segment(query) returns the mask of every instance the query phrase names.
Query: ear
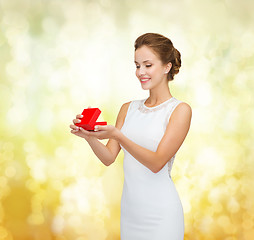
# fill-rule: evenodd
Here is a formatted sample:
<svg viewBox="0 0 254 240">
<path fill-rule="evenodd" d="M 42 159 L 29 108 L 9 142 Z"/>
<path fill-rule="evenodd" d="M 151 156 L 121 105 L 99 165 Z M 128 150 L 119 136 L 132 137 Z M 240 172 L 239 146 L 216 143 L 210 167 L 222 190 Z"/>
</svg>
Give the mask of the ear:
<svg viewBox="0 0 254 240">
<path fill-rule="evenodd" d="M 172 64 L 170 61 L 167 65 L 166 63 L 165 72 L 165 74 L 168 74 L 172 66 Z"/>
</svg>

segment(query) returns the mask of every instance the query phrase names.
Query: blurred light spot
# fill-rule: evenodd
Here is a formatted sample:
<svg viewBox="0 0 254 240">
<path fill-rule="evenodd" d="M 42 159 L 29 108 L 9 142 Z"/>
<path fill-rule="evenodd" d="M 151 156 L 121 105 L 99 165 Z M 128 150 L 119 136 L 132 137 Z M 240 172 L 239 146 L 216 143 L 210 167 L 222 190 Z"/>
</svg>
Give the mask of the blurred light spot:
<svg viewBox="0 0 254 240">
<path fill-rule="evenodd" d="M 35 192 L 39 190 L 39 185 L 34 179 L 30 179 L 26 181 L 26 185 L 27 189 L 28 189 L 33 192 Z"/>
<path fill-rule="evenodd" d="M 9 141 L 5 142 L 4 141 L 2 148 L 3 150 L 8 152 L 12 152 L 14 148 L 14 146 L 13 142 L 7 142 Z"/>
<path fill-rule="evenodd" d="M 254 53 L 254 43 L 253 45 L 254 39 L 254 35 L 252 31 L 246 31 L 241 37 L 241 45 L 242 47 L 240 52 L 241 56 L 239 57 L 244 58 L 252 57 Z"/>
<path fill-rule="evenodd" d="M 236 110 L 238 109 L 229 109 L 225 112 L 223 120 L 223 129 L 226 131 L 232 132 L 235 131 L 238 118 L 239 114 L 240 113 Z"/>
<path fill-rule="evenodd" d="M 5 173 L 6 177 L 10 178 L 14 177 L 16 173 L 16 169 L 14 167 L 10 166 L 6 168 Z"/>
<path fill-rule="evenodd" d="M 221 194 L 222 189 L 218 188 L 220 187 L 216 187 L 212 189 L 211 190 L 209 193 L 208 198 L 210 202 L 211 203 L 213 204 L 219 201 Z"/>
<path fill-rule="evenodd" d="M 223 207 L 222 204 L 217 202 L 218 203 L 215 203 L 213 207 L 214 211 L 214 212 L 219 213 L 223 211 Z"/>
<path fill-rule="evenodd" d="M 2 240 L 6 239 L 7 235 L 8 237 L 8 232 L 7 231 L 4 227 L 0 226 L 0 239 L 4 239 Z"/>
<path fill-rule="evenodd" d="M 39 131 L 45 134 L 45 132 L 50 132 L 52 128 L 54 121 L 54 116 L 53 112 L 49 109 L 43 109 L 39 114 L 37 122 L 37 126 Z"/>
<path fill-rule="evenodd" d="M 44 218 L 42 214 L 40 213 L 32 213 L 28 218 L 28 220 L 29 224 L 34 225 L 39 225 L 44 223 Z"/>
<path fill-rule="evenodd" d="M 252 229 L 254 228 L 254 224 L 253 220 L 249 219 L 245 220 L 244 220 L 242 224 L 243 228 L 247 230 Z"/>
<path fill-rule="evenodd" d="M 83 237 L 79 237 L 75 240 L 87 240 L 87 238 Z"/>
<path fill-rule="evenodd" d="M 1 189 L 6 187 L 7 183 L 7 180 L 5 176 L 0 176 L 0 187 Z"/>
<path fill-rule="evenodd" d="M 53 34 L 57 34 L 55 33 L 59 31 L 59 30 L 58 26 L 54 18 L 48 16 L 44 18 L 42 22 L 42 26 L 45 33 L 48 34 L 52 35 Z"/>
<path fill-rule="evenodd" d="M 202 149 L 197 156 L 197 160 L 196 163 L 201 167 L 204 169 L 207 169 L 206 174 L 210 176 L 216 177 L 221 176 L 225 174 L 225 163 L 224 159 L 220 156 L 219 152 L 214 148 L 210 147 L 206 147 Z"/>
<path fill-rule="evenodd" d="M 209 106 L 207 105 L 211 104 L 212 98 L 211 86 L 206 82 L 202 82 L 204 83 L 198 84 L 200 85 L 195 88 L 195 94 L 196 100 L 198 104 L 204 106 Z"/>
<path fill-rule="evenodd" d="M 25 18 L 24 19 L 25 15 L 19 12 L 15 11 L 9 11 L 7 10 L 3 16 L 2 22 L 10 27 L 10 29 L 28 30 L 28 23 L 26 19 Z"/>
<path fill-rule="evenodd" d="M 53 220 L 52 225 L 51 227 L 53 232 L 58 234 L 62 232 L 64 228 L 65 224 L 65 220 L 64 217 L 60 216 L 61 215 L 56 215 Z"/>
<path fill-rule="evenodd" d="M 48 86 L 51 91 L 55 91 L 60 89 L 62 87 L 63 81 L 64 78 L 66 73 L 64 72 L 58 71 L 54 71 L 56 72 L 52 73 L 48 80 Z M 60 97 L 59 93 L 56 97 L 56 101 L 59 95 Z M 62 94 L 62 100 L 65 100 Z"/>
<path fill-rule="evenodd" d="M 217 221 L 218 223 L 223 229 L 226 234 L 235 234 L 237 227 L 238 226 L 234 226 L 231 221 L 231 220 L 228 216 L 224 215 L 222 215 L 218 217 Z"/>
<path fill-rule="evenodd" d="M 223 216 L 219 216 L 217 220 L 218 224 L 222 226 L 224 228 L 230 227 L 230 221 L 228 216 L 222 215 Z"/>
<path fill-rule="evenodd" d="M 210 227 L 213 222 L 213 218 L 210 216 L 206 216 L 202 218 L 200 226 L 200 230 L 205 233 L 209 232 L 210 231 Z"/>
<path fill-rule="evenodd" d="M 17 131 L 24 123 L 28 116 L 28 112 L 26 106 L 27 105 L 24 105 L 20 102 L 15 102 L 14 104 L 9 110 L 6 117 L 8 122 L 8 124 L 15 126 L 15 131 Z"/>
<path fill-rule="evenodd" d="M 30 153 L 35 152 L 37 150 L 36 143 L 32 141 L 26 141 L 23 146 L 25 152 Z"/>
<path fill-rule="evenodd" d="M 8 151 L 10 150 L 6 151 L 5 151 L 0 155 L 2 159 L 0 161 L 10 162 L 12 159 L 13 161 L 14 155 L 13 151 Z"/>
<path fill-rule="evenodd" d="M 31 169 L 30 172 L 34 179 L 35 179 L 42 182 L 46 181 L 47 177 L 47 164 L 45 159 L 41 158 L 36 159 L 27 157 L 27 161 L 28 165 L 30 168 Z"/>
<path fill-rule="evenodd" d="M 80 225 L 82 221 L 81 222 L 80 216 L 77 215 L 73 215 L 69 217 L 68 221 L 68 225 L 72 227 L 75 227 Z"/>
<path fill-rule="evenodd" d="M 228 202 L 227 207 L 229 211 L 229 212 L 234 213 L 238 212 L 240 209 L 239 203 L 238 203 L 234 197 L 231 197 Z"/>
<path fill-rule="evenodd" d="M 55 151 L 55 155 L 57 158 L 61 158 L 65 157 L 68 153 L 68 150 L 64 147 L 60 146 L 62 147 L 57 147 Z"/>
<path fill-rule="evenodd" d="M 22 68 L 18 62 L 17 61 L 13 61 L 6 64 L 6 73 L 10 76 L 8 77 L 12 77 L 9 79 L 17 78 L 21 78 L 19 77 L 24 76 L 24 73 Z"/>
<path fill-rule="evenodd" d="M 53 180 L 52 183 L 52 185 L 55 190 L 61 191 L 65 188 L 64 187 L 63 183 L 59 180 Z"/>
<path fill-rule="evenodd" d="M 64 108 L 66 109 L 61 109 L 59 112 L 58 117 L 58 121 L 67 124 L 65 123 L 69 123 L 69 126 L 72 122 L 71 121 L 73 117 L 74 119 L 75 115 L 74 113 L 73 115 L 73 111 L 72 109 L 68 109 Z M 81 110 L 80 111 L 75 114 L 78 114 L 80 112 L 81 113 L 83 109 L 81 108 Z M 87 106 L 83 105 L 82 107 L 85 108 L 89 106 Z"/>
<path fill-rule="evenodd" d="M 224 239 L 226 240 L 240 240 L 238 238 L 234 237 L 230 236 L 232 237 L 228 237 Z"/>
<path fill-rule="evenodd" d="M 182 198 L 182 203 L 184 207 L 184 212 L 187 213 L 191 211 L 191 204 L 185 197 L 183 200 Z"/>
</svg>

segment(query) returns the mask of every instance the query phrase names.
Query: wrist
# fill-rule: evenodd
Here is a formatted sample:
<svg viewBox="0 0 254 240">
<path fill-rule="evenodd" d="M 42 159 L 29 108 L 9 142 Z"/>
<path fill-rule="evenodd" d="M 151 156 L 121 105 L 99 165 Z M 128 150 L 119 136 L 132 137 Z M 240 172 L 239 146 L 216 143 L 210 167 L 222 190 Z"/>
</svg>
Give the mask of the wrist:
<svg viewBox="0 0 254 240">
<path fill-rule="evenodd" d="M 96 141 L 98 139 L 96 137 L 90 136 L 84 139 L 89 143 L 92 143 Z"/>
<path fill-rule="evenodd" d="M 121 138 L 122 134 L 123 133 L 119 130 L 121 129 L 117 129 L 117 127 L 114 135 L 114 139 L 119 142 Z"/>
</svg>

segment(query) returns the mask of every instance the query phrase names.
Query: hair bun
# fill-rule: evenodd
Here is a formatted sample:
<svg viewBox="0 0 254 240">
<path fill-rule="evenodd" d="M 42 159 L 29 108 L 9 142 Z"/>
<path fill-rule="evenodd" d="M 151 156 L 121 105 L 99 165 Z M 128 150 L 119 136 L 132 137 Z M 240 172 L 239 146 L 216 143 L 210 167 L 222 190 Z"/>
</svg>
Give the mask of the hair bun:
<svg viewBox="0 0 254 240">
<path fill-rule="evenodd" d="M 173 49 L 174 59 L 171 63 L 172 63 L 172 66 L 169 73 L 170 73 L 169 76 L 169 80 L 173 80 L 174 79 L 174 75 L 178 73 L 181 66 L 181 55 L 179 51 L 175 48 Z"/>
</svg>

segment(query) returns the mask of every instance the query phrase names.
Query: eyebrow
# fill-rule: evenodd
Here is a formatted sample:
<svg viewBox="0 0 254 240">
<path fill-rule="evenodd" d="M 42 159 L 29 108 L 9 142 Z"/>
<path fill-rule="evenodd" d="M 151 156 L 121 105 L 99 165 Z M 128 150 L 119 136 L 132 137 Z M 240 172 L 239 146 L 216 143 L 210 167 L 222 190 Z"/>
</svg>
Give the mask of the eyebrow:
<svg viewBox="0 0 254 240">
<path fill-rule="evenodd" d="M 142 62 L 145 63 L 153 60 L 146 60 Z M 134 63 L 139 63 L 135 61 L 134 61 Z"/>
</svg>

